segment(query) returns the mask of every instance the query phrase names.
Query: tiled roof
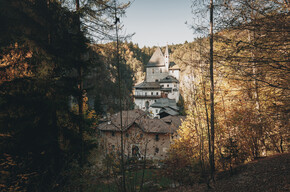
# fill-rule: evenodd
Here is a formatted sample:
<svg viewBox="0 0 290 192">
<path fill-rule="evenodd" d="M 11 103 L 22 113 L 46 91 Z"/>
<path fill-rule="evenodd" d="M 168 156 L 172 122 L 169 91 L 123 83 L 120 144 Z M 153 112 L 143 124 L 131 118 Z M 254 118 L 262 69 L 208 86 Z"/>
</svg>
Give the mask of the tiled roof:
<svg viewBox="0 0 290 192">
<path fill-rule="evenodd" d="M 155 89 L 159 89 L 160 87 L 160 86 L 159 82 L 147 82 L 145 81 L 135 86 L 134 88 L 139 89 L 144 89 L 142 88 L 146 89 L 150 88 Z"/>
<path fill-rule="evenodd" d="M 170 75 L 164 78 L 159 81 L 161 83 L 170 83 L 174 82 L 179 83 L 179 81 L 174 77 Z"/>
<path fill-rule="evenodd" d="M 173 133 L 173 128 L 169 125 L 160 119 L 154 119 L 144 118 L 140 118 L 142 119 L 138 119 L 136 122 L 143 131 L 149 133 Z"/>
<path fill-rule="evenodd" d="M 143 111 L 139 109 L 135 109 L 135 110 L 126 111 L 122 111 L 122 128 L 125 129 L 132 125 L 136 120 L 136 119 L 141 118 L 141 117 L 146 115 L 147 114 Z M 119 131 L 121 123 L 120 122 L 120 111 L 119 113 L 113 114 L 111 117 L 110 121 L 102 123 L 98 126 L 99 129 L 105 131 Z"/>
<path fill-rule="evenodd" d="M 172 128 L 176 130 L 177 130 L 182 123 L 185 119 L 187 117 L 183 116 L 174 116 L 168 115 L 170 116 L 167 116 L 161 119 L 162 120 L 168 124 L 173 125 Z"/>
<path fill-rule="evenodd" d="M 147 64 L 146 67 L 158 67 L 165 66 L 165 62 L 164 57 L 162 53 L 160 48 L 158 46 L 157 48 Z"/>
<path fill-rule="evenodd" d="M 135 122 L 144 132 L 149 133 L 162 133 L 164 134 L 169 133 L 173 133 L 176 128 L 173 128 L 172 125 L 167 124 L 164 120 L 158 119 L 150 119 L 146 117 L 146 113 L 144 111 L 140 110 L 133 110 L 129 111 L 124 111 L 122 112 L 123 116 L 122 115 L 123 123 L 122 121 L 124 131 L 131 127 Z M 120 131 L 120 113 L 116 113 L 118 114 L 114 114 L 111 118 L 111 121 L 102 123 L 98 127 L 99 130 L 104 131 Z"/>
</svg>

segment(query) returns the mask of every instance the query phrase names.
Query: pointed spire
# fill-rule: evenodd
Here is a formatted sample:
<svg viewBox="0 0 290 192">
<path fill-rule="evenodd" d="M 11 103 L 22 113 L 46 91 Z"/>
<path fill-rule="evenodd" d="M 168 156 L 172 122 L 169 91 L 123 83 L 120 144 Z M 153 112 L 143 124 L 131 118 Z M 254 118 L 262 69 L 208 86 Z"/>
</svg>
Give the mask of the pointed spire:
<svg viewBox="0 0 290 192">
<path fill-rule="evenodd" d="M 168 45 L 167 43 L 164 55 L 165 57 L 168 56 L 169 58 Z"/>
<path fill-rule="evenodd" d="M 157 47 L 157 48 L 150 59 L 147 65 L 147 67 L 153 67 L 164 66 L 164 57 L 160 48 L 161 47 Z"/>
</svg>

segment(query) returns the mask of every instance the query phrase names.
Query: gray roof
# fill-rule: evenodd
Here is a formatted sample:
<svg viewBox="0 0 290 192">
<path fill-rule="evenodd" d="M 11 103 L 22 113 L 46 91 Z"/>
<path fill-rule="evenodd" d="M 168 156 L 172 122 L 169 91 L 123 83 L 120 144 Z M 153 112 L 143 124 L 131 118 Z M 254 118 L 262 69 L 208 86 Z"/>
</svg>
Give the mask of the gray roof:
<svg viewBox="0 0 290 192">
<path fill-rule="evenodd" d="M 147 82 L 145 81 L 135 86 L 134 88 L 139 89 L 159 89 L 160 87 L 160 86 L 159 82 Z"/>
<path fill-rule="evenodd" d="M 169 69 L 174 70 L 180 70 L 180 67 L 176 64 L 174 62 L 170 62 L 169 67 Z"/>
<path fill-rule="evenodd" d="M 150 107 L 158 108 L 169 107 L 176 107 L 174 106 L 178 107 L 176 105 L 176 101 L 173 99 L 163 98 L 158 99 L 155 103 L 153 103 Z"/>
<path fill-rule="evenodd" d="M 158 67 L 165 66 L 165 62 L 164 57 L 162 53 L 160 48 L 158 46 L 157 48 L 150 59 L 146 66 L 147 67 Z"/>
<path fill-rule="evenodd" d="M 171 87 L 167 88 L 161 87 L 160 91 L 161 90 L 162 91 L 166 91 L 171 92 L 172 90 L 172 88 Z"/>
<path fill-rule="evenodd" d="M 174 82 L 179 83 L 179 81 L 174 77 L 170 75 L 164 78 L 159 81 L 161 83 L 170 83 Z"/>
<path fill-rule="evenodd" d="M 167 107 L 165 107 L 161 109 L 159 113 L 159 114 L 164 113 L 166 113 L 172 116 L 175 116 L 179 114 L 179 112 L 175 110 L 171 109 L 173 108 Z"/>
</svg>

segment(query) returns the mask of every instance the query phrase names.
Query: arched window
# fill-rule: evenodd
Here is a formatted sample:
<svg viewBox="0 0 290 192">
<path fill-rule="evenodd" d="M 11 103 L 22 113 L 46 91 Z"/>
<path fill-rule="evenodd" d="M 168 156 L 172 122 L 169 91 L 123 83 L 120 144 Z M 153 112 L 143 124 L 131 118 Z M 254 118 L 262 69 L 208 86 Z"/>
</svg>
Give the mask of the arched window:
<svg viewBox="0 0 290 192">
<path fill-rule="evenodd" d="M 146 101 L 145 104 L 146 110 L 150 109 L 149 108 L 149 101 Z"/>
</svg>

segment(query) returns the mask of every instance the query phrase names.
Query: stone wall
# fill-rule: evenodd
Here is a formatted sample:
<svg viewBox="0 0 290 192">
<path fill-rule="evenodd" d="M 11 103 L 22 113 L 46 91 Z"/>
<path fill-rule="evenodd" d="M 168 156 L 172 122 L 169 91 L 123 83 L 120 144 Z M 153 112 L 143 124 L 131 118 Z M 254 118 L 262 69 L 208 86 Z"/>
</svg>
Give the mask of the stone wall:
<svg viewBox="0 0 290 192">
<path fill-rule="evenodd" d="M 143 158 L 146 150 L 146 159 L 156 159 L 160 160 L 166 158 L 166 154 L 170 147 L 170 142 L 171 134 L 149 133 L 144 133 L 138 125 L 134 124 L 125 132 L 123 136 L 124 140 L 124 147 L 126 156 L 132 157 L 134 154 L 134 148 L 138 147 L 139 150 L 138 155 L 135 153 L 138 157 Z M 115 152 L 120 151 L 121 141 L 121 133 L 119 132 L 103 131 L 102 136 L 104 143 L 104 150 L 108 152 Z"/>
</svg>

